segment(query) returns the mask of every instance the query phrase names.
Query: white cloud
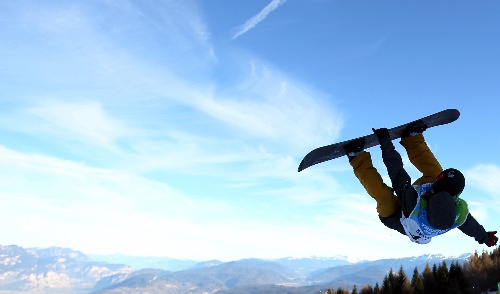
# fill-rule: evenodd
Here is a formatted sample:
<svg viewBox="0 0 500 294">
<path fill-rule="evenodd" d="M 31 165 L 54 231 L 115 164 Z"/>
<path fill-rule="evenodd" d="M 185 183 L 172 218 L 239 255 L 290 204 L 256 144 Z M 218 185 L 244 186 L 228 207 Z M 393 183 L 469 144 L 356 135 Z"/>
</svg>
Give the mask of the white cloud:
<svg viewBox="0 0 500 294">
<path fill-rule="evenodd" d="M 11 223 L 11 226 L 0 228 L 0 232 L 10 232 L 8 239 L 18 244 L 33 244 L 36 240 L 46 243 L 52 241 L 52 245 L 65 246 L 70 242 L 79 247 L 78 242 L 88 240 L 101 244 L 101 250 L 124 249 L 122 241 L 139 237 L 137 242 L 142 242 L 142 238 L 149 235 L 159 239 L 163 238 L 162 244 L 170 240 L 166 236 L 189 239 L 190 229 L 181 227 L 181 223 L 191 223 L 191 226 L 198 226 L 210 219 L 217 223 L 220 215 L 230 216 L 233 212 L 225 202 L 206 199 L 195 199 L 170 186 L 122 171 L 91 167 L 81 164 L 46 156 L 24 154 L 1 147 L 0 152 L 0 182 L 3 186 L 0 190 L 0 218 L 3 223 Z M 97 242 L 96 238 L 110 241 L 105 243 Z"/>
<path fill-rule="evenodd" d="M 44 74 L 36 78 L 41 82 L 56 85 L 64 94 L 52 95 L 50 99 L 63 105 L 65 101 L 75 101 L 75 105 L 97 103 L 101 104 L 81 106 L 95 113 L 101 108 L 110 112 L 110 116 L 118 114 L 112 108 L 137 115 L 136 121 L 144 121 L 143 113 L 149 126 L 171 125 L 172 112 L 180 105 L 198 112 L 197 116 L 209 130 L 224 122 L 229 137 L 241 133 L 271 142 L 282 142 L 303 152 L 310 148 L 336 138 L 342 126 L 342 118 L 333 105 L 319 102 L 329 100 L 328 96 L 286 75 L 265 62 L 248 55 L 238 57 L 228 61 L 239 63 L 224 74 L 239 77 L 239 82 L 232 84 L 224 83 L 211 75 L 199 76 L 198 72 L 227 70 L 218 67 L 208 31 L 195 5 L 190 1 L 169 1 L 150 11 L 126 1 L 111 1 L 107 4 L 125 13 L 127 26 L 121 26 L 125 19 L 112 18 L 113 14 L 103 9 L 99 13 L 100 19 L 109 20 L 109 30 L 100 30 L 89 10 L 76 6 L 64 6 L 56 10 L 35 6 L 37 13 L 27 13 L 26 18 L 58 45 L 58 54 L 46 55 L 34 62 Z M 115 137 L 109 132 L 115 129 L 116 121 L 98 132 L 93 125 L 103 121 L 99 119 L 86 126 L 76 120 L 81 114 L 70 120 L 70 115 L 60 114 L 55 118 L 56 105 L 52 105 L 52 114 L 49 109 L 34 109 L 46 119 L 59 120 L 64 119 L 70 123 L 65 127 L 68 131 L 78 123 L 84 139 L 91 139 L 105 145 Z M 114 28 L 125 28 L 130 35 L 136 38 L 139 31 L 149 30 L 165 35 L 150 47 L 158 46 L 161 50 L 154 50 L 146 55 L 134 44 L 149 40 L 150 35 L 128 41 L 114 32 Z M 72 27 L 63 24 L 65 10 L 78 17 L 80 21 Z M 50 44 L 37 44 L 37 53 L 29 49 L 29 56 L 51 51 Z M 263 11 L 270 12 L 286 1 L 272 1 Z M 189 132 L 196 123 L 187 122 L 182 130 Z M 207 121 L 202 115 L 207 115 L 216 121 Z M 229 56 L 239 55 L 233 51 Z M 51 72 L 43 72 L 50 68 Z"/>
<path fill-rule="evenodd" d="M 500 167 L 492 164 L 481 164 L 483 165 L 478 165 L 469 170 L 465 171 L 466 183 L 474 186 L 488 193 L 496 196 L 500 195 Z"/>
<path fill-rule="evenodd" d="M 37 126 L 38 131 L 43 130 L 45 134 L 53 132 L 66 138 L 70 137 L 74 140 L 88 144 L 95 144 L 109 148 L 114 145 L 114 141 L 125 134 L 126 130 L 124 126 L 119 122 L 108 115 L 103 108 L 101 103 L 94 101 L 71 102 L 61 101 L 52 101 L 48 100 L 36 105 L 30 107 L 26 110 L 28 117 L 37 117 L 34 122 Z"/>
<path fill-rule="evenodd" d="M 464 196 L 474 217 L 475 217 L 482 222 L 485 221 L 497 222 L 496 217 L 500 211 L 500 200 L 498 196 L 500 196 L 500 167 L 492 164 L 481 164 L 463 172 L 466 180 L 466 186 L 464 192 L 469 196 Z M 488 224 L 482 224 L 486 227 Z"/>
<path fill-rule="evenodd" d="M 263 21 L 268 15 L 280 6 L 284 4 L 287 0 L 272 0 L 269 4 L 256 15 L 251 18 L 244 23 L 241 27 L 239 27 L 237 31 L 232 38 L 233 40 L 244 34 L 253 28 L 259 23 Z"/>
<path fill-rule="evenodd" d="M 144 251 L 151 255 L 201 259 L 212 258 L 232 260 L 248 256 L 249 251 L 255 257 L 271 258 L 309 254 L 329 255 L 333 252 L 348 252 L 349 242 L 334 242 L 348 237 L 345 228 L 362 231 L 363 223 L 345 221 L 342 211 L 323 217 L 305 218 L 300 225 L 244 218 L 239 215 L 250 213 L 246 208 L 230 206 L 223 201 L 196 199 L 166 185 L 121 171 L 89 167 L 85 165 L 46 156 L 28 155 L 0 147 L 0 176 L 2 188 L 0 192 L 0 221 L 12 225 L 0 227 L 0 233 L 6 237 L 3 242 L 11 242 L 25 246 L 63 246 L 81 250 L 87 253 L 103 254 L 119 252 L 134 255 Z M 277 213 L 283 213 L 283 207 L 275 207 Z M 203 244 L 203 250 L 195 250 L 199 244 Z M 363 207 L 353 207 L 355 211 L 362 211 Z"/>
<path fill-rule="evenodd" d="M 88 11 L 76 6 L 52 11 L 46 7 L 33 6 L 32 14 L 33 34 L 39 37 L 15 42 L 6 56 L 26 56 L 29 74 L 12 60 L 10 65 L 19 71 L 16 81 L 27 85 L 24 92 L 14 87 L 4 95 L 22 103 L 1 111 L 0 127 L 23 138 L 0 149 L 0 218 L 3 223 L 17 221 L 20 226 L 0 227 L 0 235 L 22 246 L 65 246 L 100 253 L 119 251 L 133 255 L 148 251 L 154 255 L 189 257 L 194 244 L 204 244 L 213 251 L 203 251 L 214 258 L 224 250 L 234 257 L 246 256 L 254 249 L 271 252 L 262 254 L 280 257 L 285 246 L 291 246 L 286 255 L 297 255 L 312 239 L 311 254 L 318 250 L 326 255 L 331 251 L 330 226 L 313 230 L 309 225 L 278 224 L 270 215 L 268 220 L 246 220 L 247 211 L 243 204 L 229 205 L 231 194 L 223 195 L 224 188 L 249 185 L 257 188 L 252 195 L 269 196 L 264 201 L 270 206 L 288 201 L 275 209 L 295 208 L 297 203 L 311 205 L 328 202 L 328 196 L 339 188 L 336 180 L 320 172 L 296 173 L 297 161 L 309 150 L 336 139 L 342 127 L 342 116 L 329 101 L 331 97 L 286 74 L 253 56 L 232 52 L 236 65 L 228 69 L 218 67 L 209 34 L 195 9 L 182 1 L 169 1 L 151 17 L 130 2 L 109 2 L 126 12 L 123 19 L 115 19 L 104 8 L 96 18 Z M 204 180 L 223 179 L 206 188 L 195 180 L 189 184 L 204 191 L 201 196 L 173 188 L 181 185 L 168 177 L 189 181 L 192 175 L 204 175 Z M 198 74 L 220 70 L 235 79 L 230 83 L 211 75 Z M 165 172 L 156 182 L 141 175 L 159 170 Z M 262 16 L 266 16 L 285 1 L 273 1 Z M 29 137 L 30 154 L 16 149 Z M 65 10 L 78 17 L 78 22 L 71 24 L 64 16 Z M 151 42 L 151 54 L 146 54 L 136 45 Z M 99 30 L 98 19 L 109 22 L 108 30 Z M 77 156 L 64 161 L 73 150 L 82 150 Z M 210 195 L 219 195 L 218 200 L 210 200 Z M 136 36 L 130 42 L 122 36 Z M 152 30 L 160 35 L 148 35 Z M 24 54 L 13 52 L 21 48 Z M 57 151 L 47 152 L 53 146 Z M 183 6 L 171 9 L 174 4 Z"/>
<path fill-rule="evenodd" d="M 318 97 L 326 97 L 326 95 L 318 92 L 284 75 L 278 71 L 274 71 L 261 64 L 262 72 L 250 76 L 253 82 L 244 82 L 241 86 L 226 88 L 221 95 L 215 91 L 208 95 L 200 91 L 200 95 L 193 95 L 190 105 L 218 120 L 246 131 L 250 134 L 266 139 L 277 141 L 287 142 L 292 147 L 307 148 L 336 139 L 344 123 L 341 114 L 337 112 L 334 106 L 320 103 Z"/>
</svg>

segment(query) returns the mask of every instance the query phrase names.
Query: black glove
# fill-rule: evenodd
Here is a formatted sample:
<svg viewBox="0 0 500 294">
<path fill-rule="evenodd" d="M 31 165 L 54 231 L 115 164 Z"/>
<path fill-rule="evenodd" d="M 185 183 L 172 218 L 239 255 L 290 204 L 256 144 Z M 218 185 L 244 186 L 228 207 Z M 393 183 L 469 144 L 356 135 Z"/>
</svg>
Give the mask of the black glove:
<svg viewBox="0 0 500 294">
<path fill-rule="evenodd" d="M 379 141 L 384 138 L 390 138 L 390 136 L 389 132 L 387 128 L 381 128 L 377 129 L 373 128 L 372 129 L 374 133 L 377 137 L 379 140 Z"/>
</svg>

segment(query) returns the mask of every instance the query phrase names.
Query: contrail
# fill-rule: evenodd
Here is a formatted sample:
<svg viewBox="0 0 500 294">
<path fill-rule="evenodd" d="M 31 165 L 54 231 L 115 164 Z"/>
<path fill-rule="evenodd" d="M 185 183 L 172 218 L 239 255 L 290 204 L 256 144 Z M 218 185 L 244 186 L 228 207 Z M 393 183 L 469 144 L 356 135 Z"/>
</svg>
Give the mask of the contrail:
<svg viewBox="0 0 500 294">
<path fill-rule="evenodd" d="M 288 0 L 272 0 L 270 4 L 269 4 L 262 10 L 256 15 L 248 20 L 241 26 L 238 29 L 237 33 L 233 36 L 232 41 L 245 33 L 254 27 L 259 23 L 265 19 L 269 14 L 287 1 Z"/>
</svg>

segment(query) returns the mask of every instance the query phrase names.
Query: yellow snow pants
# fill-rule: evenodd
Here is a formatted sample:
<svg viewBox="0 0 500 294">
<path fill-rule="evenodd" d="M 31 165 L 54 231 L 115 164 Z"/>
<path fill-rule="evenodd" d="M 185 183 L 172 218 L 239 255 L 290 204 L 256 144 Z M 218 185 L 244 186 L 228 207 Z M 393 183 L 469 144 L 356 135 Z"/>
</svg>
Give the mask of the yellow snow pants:
<svg viewBox="0 0 500 294">
<path fill-rule="evenodd" d="M 369 195 L 377 201 L 377 211 L 380 217 L 388 217 L 394 214 L 400 203 L 399 199 L 394 193 L 393 189 L 384 183 L 381 176 L 373 166 L 370 153 L 366 152 L 354 158 L 350 163 L 354 170 L 354 173 Z M 402 146 L 406 149 L 410 161 L 423 175 L 412 184 L 416 185 L 434 182 L 443 169 L 429 148 L 424 139 L 423 135 L 404 137 L 400 142 Z"/>
</svg>

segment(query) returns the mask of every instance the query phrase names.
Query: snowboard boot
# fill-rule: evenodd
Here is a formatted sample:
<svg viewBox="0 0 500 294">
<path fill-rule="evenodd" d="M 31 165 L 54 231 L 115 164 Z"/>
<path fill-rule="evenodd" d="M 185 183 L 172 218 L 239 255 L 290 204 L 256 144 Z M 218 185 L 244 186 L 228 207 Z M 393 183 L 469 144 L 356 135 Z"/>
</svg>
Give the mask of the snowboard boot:
<svg viewBox="0 0 500 294">
<path fill-rule="evenodd" d="M 423 133 L 428 127 L 422 120 L 418 120 L 413 122 L 412 122 L 405 128 L 401 134 L 401 138 L 403 138 L 411 136 L 415 136 Z"/>
<path fill-rule="evenodd" d="M 350 161 L 360 154 L 364 153 L 365 139 L 363 138 L 358 138 L 351 141 L 350 141 L 344 145 L 344 150 L 348 157 Z"/>
</svg>

